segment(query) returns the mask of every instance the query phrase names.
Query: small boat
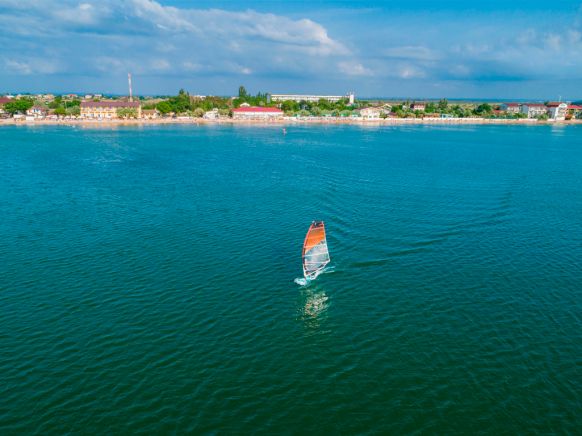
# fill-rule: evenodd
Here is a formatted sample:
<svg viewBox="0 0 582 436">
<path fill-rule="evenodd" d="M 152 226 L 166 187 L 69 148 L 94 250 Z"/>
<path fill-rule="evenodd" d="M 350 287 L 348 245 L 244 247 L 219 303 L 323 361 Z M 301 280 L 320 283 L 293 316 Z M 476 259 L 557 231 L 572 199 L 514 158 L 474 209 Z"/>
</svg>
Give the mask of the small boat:
<svg viewBox="0 0 582 436">
<path fill-rule="evenodd" d="M 303 268 L 304 277 L 308 280 L 314 280 L 323 270 L 330 261 L 329 253 L 326 238 L 325 226 L 323 221 L 313 221 L 309 228 L 304 242 L 302 254 Z"/>
</svg>

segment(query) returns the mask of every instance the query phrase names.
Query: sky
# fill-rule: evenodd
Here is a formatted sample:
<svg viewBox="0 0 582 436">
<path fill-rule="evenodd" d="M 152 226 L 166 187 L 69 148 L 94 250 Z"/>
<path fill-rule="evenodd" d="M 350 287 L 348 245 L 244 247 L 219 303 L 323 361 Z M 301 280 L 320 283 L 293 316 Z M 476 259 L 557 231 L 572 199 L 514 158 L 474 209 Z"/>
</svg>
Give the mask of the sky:
<svg viewBox="0 0 582 436">
<path fill-rule="evenodd" d="M 131 71 L 135 95 L 175 94 L 180 88 L 199 95 L 235 95 L 242 84 L 251 92 L 342 94 L 352 91 L 361 97 L 549 99 L 582 100 L 582 1 L 494 0 L 469 1 L 405 0 L 378 1 L 314 0 L 227 1 L 220 0 L 0 0 L 0 93 L 32 92 L 127 93 L 127 73 Z"/>
</svg>

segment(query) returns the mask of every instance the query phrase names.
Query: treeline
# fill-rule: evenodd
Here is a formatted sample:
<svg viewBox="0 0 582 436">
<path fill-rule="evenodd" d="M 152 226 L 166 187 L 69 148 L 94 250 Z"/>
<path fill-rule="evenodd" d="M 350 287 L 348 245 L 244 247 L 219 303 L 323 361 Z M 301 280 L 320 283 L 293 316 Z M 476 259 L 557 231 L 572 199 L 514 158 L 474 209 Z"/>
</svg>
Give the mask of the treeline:
<svg viewBox="0 0 582 436">
<path fill-rule="evenodd" d="M 245 104 L 262 107 L 279 107 L 288 115 L 297 115 L 306 116 L 313 115 L 320 116 L 325 115 L 338 116 L 351 114 L 353 110 L 365 106 L 368 102 L 358 102 L 350 106 L 348 98 L 335 102 L 322 99 L 317 102 L 311 102 L 303 101 L 299 102 L 293 101 L 276 102 L 270 101 L 267 93 L 259 92 L 255 95 L 249 94 L 244 86 L 240 86 L 237 97 L 233 98 L 213 96 L 202 97 L 191 96 L 185 90 L 181 89 L 176 96 L 168 97 L 160 101 L 150 102 L 146 101 L 141 107 L 146 110 L 155 109 L 163 115 L 171 114 L 203 117 L 205 112 L 215 109 L 223 116 L 231 115 L 231 110 Z"/>
<path fill-rule="evenodd" d="M 69 115 L 76 116 L 80 115 L 80 105 L 81 101 L 78 99 L 69 100 L 65 100 L 60 96 L 56 96 L 53 101 L 52 101 L 47 105 L 49 109 L 52 109 L 55 115 L 64 116 Z"/>
</svg>

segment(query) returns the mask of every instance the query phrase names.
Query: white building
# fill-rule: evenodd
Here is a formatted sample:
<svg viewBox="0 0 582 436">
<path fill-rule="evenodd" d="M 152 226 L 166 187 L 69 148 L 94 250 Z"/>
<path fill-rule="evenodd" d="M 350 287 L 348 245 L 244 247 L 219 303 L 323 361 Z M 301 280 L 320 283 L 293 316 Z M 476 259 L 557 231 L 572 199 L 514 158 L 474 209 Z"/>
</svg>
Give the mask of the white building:
<svg viewBox="0 0 582 436">
<path fill-rule="evenodd" d="M 320 100 L 325 100 L 331 102 L 335 102 L 339 101 L 343 99 L 348 99 L 348 104 L 354 104 L 355 100 L 355 93 L 349 93 L 343 96 L 333 95 L 311 95 L 289 94 L 270 94 L 271 101 L 275 102 L 292 101 L 299 102 L 303 101 L 308 102 L 317 102 Z"/>
<path fill-rule="evenodd" d="M 233 115 L 233 119 L 244 120 L 266 120 L 279 119 L 283 117 L 284 113 L 283 111 L 277 108 L 267 107 L 254 107 L 240 107 L 232 110 Z"/>
<path fill-rule="evenodd" d="M 528 118 L 535 118 L 539 116 L 547 114 L 547 108 L 544 104 L 538 103 L 524 103 L 521 107 L 521 113 L 526 114 Z"/>
<path fill-rule="evenodd" d="M 42 118 L 47 115 L 48 111 L 44 108 L 40 106 L 34 106 L 32 107 L 26 111 L 26 115 L 27 115 L 34 118 Z"/>
<path fill-rule="evenodd" d="M 381 107 L 366 107 L 368 108 L 363 108 L 359 110 L 360 116 L 364 119 L 380 119 L 382 114 L 386 113 L 385 109 Z"/>
<path fill-rule="evenodd" d="M 568 110 L 568 104 L 563 102 L 550 102 L 547 106 L 548 114 L 550 119 L 558 121 L 562 121 L 566 119 L 566 117 Z"/>
<path fill-rule="evenodd" d="M 501 110 L 511 114 L 516 114 L 520 112 L 520 104 L 518 103 L 504 103 L 499 106 Z"/>
<path fill-rule="evenodd" d="M 217 108 L 213 109 L 204 113 L 203 117 L 204 119 L 215 120 L 219 118 L 219 112 Z"/>
</svg>

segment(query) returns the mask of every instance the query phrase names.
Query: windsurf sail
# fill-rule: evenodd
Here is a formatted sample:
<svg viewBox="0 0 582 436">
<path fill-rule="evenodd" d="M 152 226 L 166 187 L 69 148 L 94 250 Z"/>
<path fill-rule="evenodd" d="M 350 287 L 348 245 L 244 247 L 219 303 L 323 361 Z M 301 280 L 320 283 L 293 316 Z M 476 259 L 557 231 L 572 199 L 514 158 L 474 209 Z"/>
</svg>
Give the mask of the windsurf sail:
<svg viewBox="0 0 582 436">
<path fill-rule="evenodd" d="M 304 277 L 307 279 L 315 279 L 330 261 L 329 253 L 326 238 L 325 227 L 323 221 L 313 221 L 308 231 L 304 242 L 302 256 Z"/>
</svg>

